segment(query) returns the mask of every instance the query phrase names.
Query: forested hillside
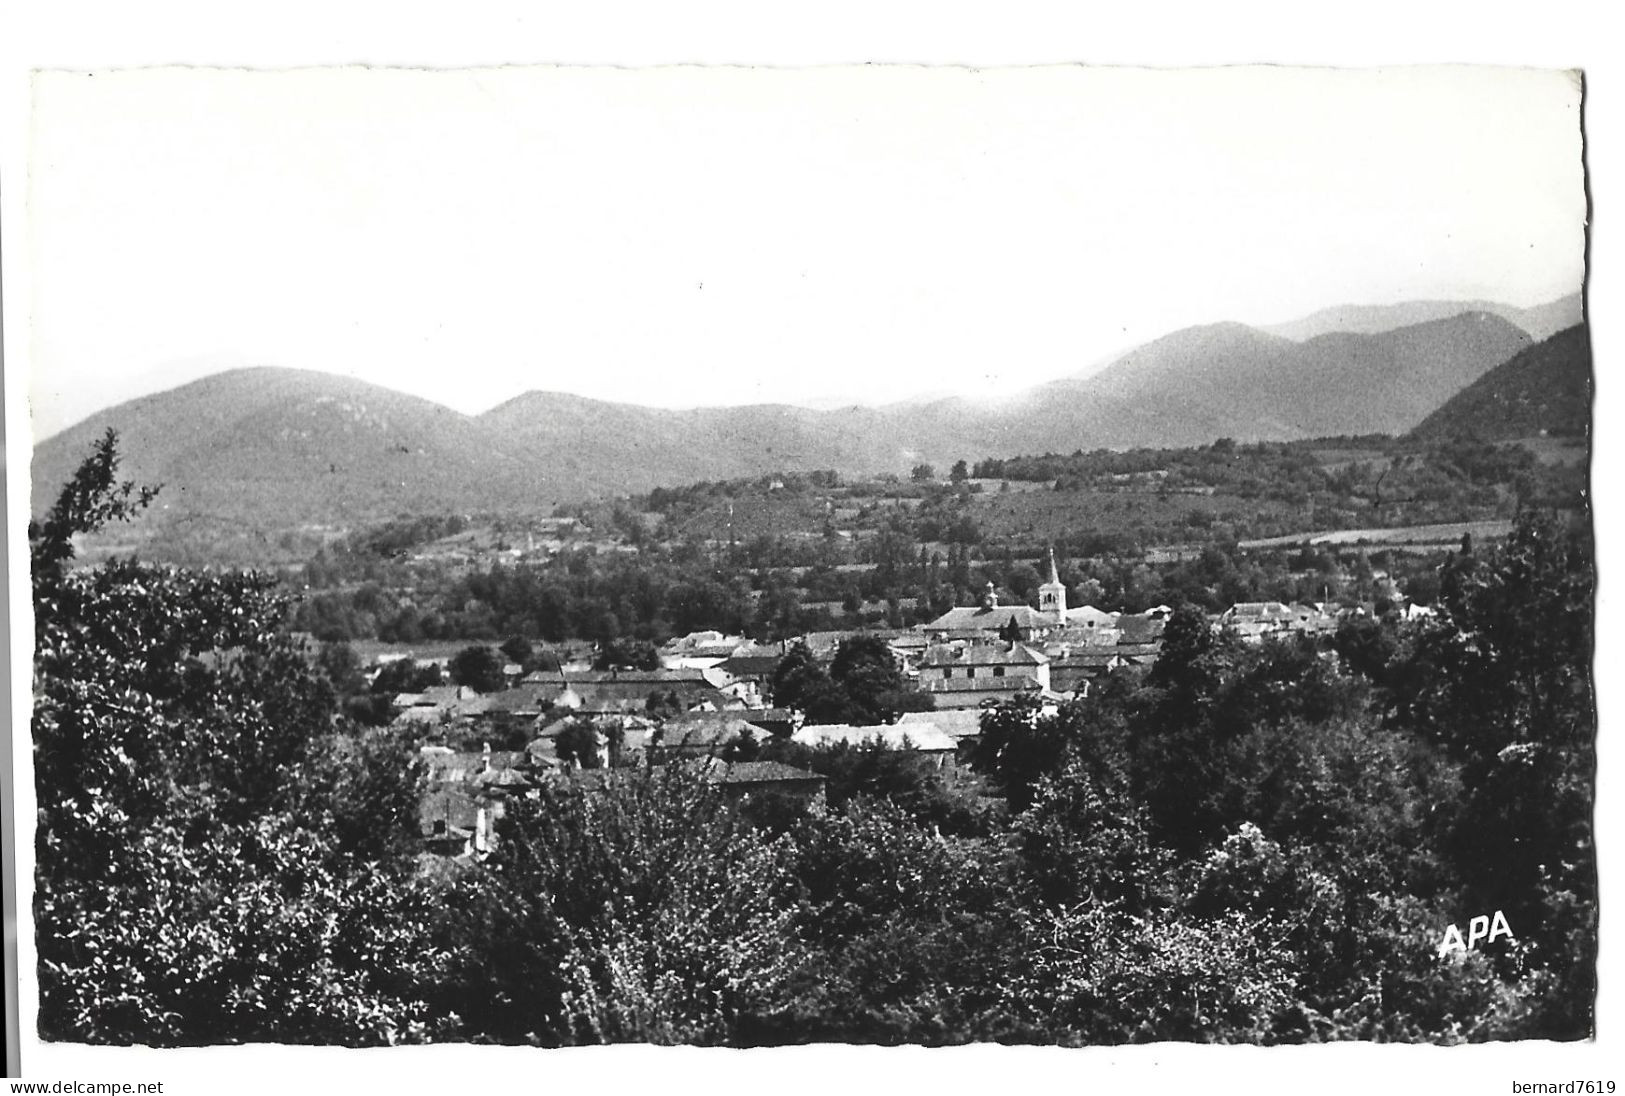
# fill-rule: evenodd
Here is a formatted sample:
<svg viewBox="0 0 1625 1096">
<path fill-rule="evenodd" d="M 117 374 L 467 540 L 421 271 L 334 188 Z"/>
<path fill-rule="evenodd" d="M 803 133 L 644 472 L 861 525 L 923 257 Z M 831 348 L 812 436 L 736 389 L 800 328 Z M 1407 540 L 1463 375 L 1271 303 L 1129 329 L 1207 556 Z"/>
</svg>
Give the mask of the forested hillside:
<svg viewBox="0 0 1625 1096">
<path fill-rule="evenodd" d="M 1591 419 L 1592 365 L 1588 329 L 1582 325 L 1570 328 L 1523 351 L 1474 382 L 1426 418 L 1413 432 L 1420 438 L 1467 436 L 1495 440 L 1543 435 L 1588 438 Z"/>
<path fill-rule="evenodd" d="M 71 474 L 80 453 L 107 429 L 118 430 L 131 472 L 168 488 L 164 500 L 131 541 L 151 553 L 223 563 L 283 563 L 337 533 L 404 514 L 536 514 L 557 505 L 703 481 L 832 470 L 850 478 L 906 474 L 921 462 L 946 467 L 957 461 L 1079 450 L 1192 447 L 1227 438 L 1245 442 L 1378 433 L 1403 434 L 1464 387 L 1528 346 L 1527 334 L 1493 313 L 1468 312 L 1378 333 L 1332 332 L 1297 342 L 1234 323 L 1184 329 L 1133 350 L 1106 368 L 986 399 L 953 398 L 818 411 L 779 405 L 712 406 L 702 377 L 696 377 L 694 408 L 678 410 L 597 401 L 555 392 L 529 392 L 476 417 L 358 380 L 298 370 L 263 368 L 230 371 L 106 410 L 37 445 L 33 481 L 48 486 Z M 49 499 L 34 499 L 36 515 Z"/>
</svg>

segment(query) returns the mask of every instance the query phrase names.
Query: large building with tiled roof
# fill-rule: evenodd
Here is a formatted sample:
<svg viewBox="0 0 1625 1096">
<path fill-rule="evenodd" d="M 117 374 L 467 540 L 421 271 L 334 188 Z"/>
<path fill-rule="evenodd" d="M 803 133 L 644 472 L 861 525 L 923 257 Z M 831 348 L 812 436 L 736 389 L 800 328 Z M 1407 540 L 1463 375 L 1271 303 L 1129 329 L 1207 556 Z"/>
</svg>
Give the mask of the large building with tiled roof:
<svg viewBox="0 0 1625 1096">
<path fill-rule="evenodd" d="M 959 640 L 974 641 L 994 641 L 1015 631 L 1023 641 L 1039 637 L 1058 626 L 1054 618 L 1026 605 L 1000 606 L 991 581 L 986 588 L 980 605 L 973 607 L 956 607 L 932 621 L 921 626 L 921 631 L 929 638 L 939 642 Z"/>
<path fill-rule="evenodd" d="M 1018 642 L 1006 645 L 971 644 L 957 645 L 941 645 L 929 648 L 919 660 L 920 685 L 929 692 L 935 684 L 956 680 L 966 681 L 978 679 L 1027 678 L 1045 688 L 1049 686 L 1048 657 Z"/>
</svg>

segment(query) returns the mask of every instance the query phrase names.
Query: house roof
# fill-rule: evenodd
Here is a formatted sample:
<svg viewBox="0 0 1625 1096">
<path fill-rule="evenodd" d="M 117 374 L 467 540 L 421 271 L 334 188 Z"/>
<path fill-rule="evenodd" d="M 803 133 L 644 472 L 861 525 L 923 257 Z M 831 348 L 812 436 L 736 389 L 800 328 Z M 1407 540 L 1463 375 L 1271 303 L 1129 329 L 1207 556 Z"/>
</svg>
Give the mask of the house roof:
<svg viewBox="0 0 1625 1096">
<path fill-rule="evenodd" d="M 434 704 L 438 706 L 449 706 L 457 702 L 469 700 L 479 695 L 473 690 L 465 686 L 449 685 L 436 685 L 423 690 L 421 703 Z"/>
<path fill-rule="evenodd" d="M 921 627 L 925 632 L 978 631 L 997 631 L 1008 626 L 1012 620 L 1021 628 L 1049 627 L 1055 621 L 1027 605 L 990 607 L 957 607 Z"/>
<path fill-rule="evenodd" d="M 582 672 L 570 675 L 570 684 L 578 688 L 583 685 L 630 685 L 641 684 L 647 687 L 668 686 L 685 683 L 703 685 L 708 683 L 704 670 L 696 668 L 662 668 L 651 670 L 627 669 Z"/>
<path fill-rule="evenodd" d="M 560 691 L 556 685 L 538 684 L 522 684 L 514 688 L 489 696 L 484 709 L 488 712 L 506 712 L 526 714 L 538 713 L 552 705 Z"/>
<path fill-rule="evenodd" d="M 720 709 L 737 700 L 715 687 L 705 683 L 683 682 L 663 687 L 647 682 L 622 680 L 590 684 L 578 683 L 559 695 L 558 701 L 563 706 L 577 706 L 583 712 L 616 713 L 642 712 L 646 710 L 650 692 L 658 693 L 663 697 L 668 692 L 676 692 L 681 705 L 694 706 L 708 701 Z"/>
<path fill-rule="evenodd" d="M 1073 624 L 1050 633 L 1045 644 L 1046 650 L 1063 648 L 1092 647 L 1111 647 L 1120 640 L 1121 634 L 1115 626 L 1090 628 L 1077 624 Z"/>
<path fill-rule="evenodd" d="M 1231 619 L 1242 621 L 1256 620 L 1261 621 L 1286 621 L 1292 619 L 1293 615 L 1286 605 L 1279 602 L 1257 602 L 1253 603 L 1235 603 L 1222 616 Z"/>
<path fill-rule="evenodd" d="M 431 783 L 475 783 L 482 773 L 509 770 L 526 764 L 529 760 L 525 751 L 461 751 L 442 753 L 423 753 L 422 757 L 428 770 L 428 777 Z"/>
<path fill-rule="evenodd" d="M 1052 664 L 1052 672 L 1056 670 L 1087 670 L 1108 668 L 1113 661 L 1122 658 L 1121 653 L 1115 649 L 1089 650 L 1075 651 Z"/>
<path fill-rule="evenodd" d="M 803 635 L 800 639 L 813 654 L 826 653 L 832 653 L 842 640 L 864 633 L 857 631 L 813 631 Z"/>
<path fill-rule="evenodd" d="M 718 665 L 718 668 L 738 678 L 767 676 L 773 673 L 783 659 L 783 654 L 774 649 L 768 649 L 742 654 L 738 651 Z"/>
<path fill-rule="evenodd" d="M 442 786 L 428 791 L 420 798 L 418 810 L 421 834 L 425 837 L 435 836 L 435 822 L 444 823 L 445 836 L 466 838 L 472 835 L 477 822 L 478 803 L 468 789 L 454 786 Z"/>
<path fill-rule="evenodd" d="M 662 656 L 668 658 L 706 659 L 725 660 L 733 654 L 737 647 L 737 642 L 729 643 L 703 644 L 684 647 L 675 647 L 669 646 L 661 648 Z"/>
<path fill-rule="evenodd" d="M 484 789 L 524 789 L 532 786 L 532 781 L 517 768 L 505 767 L 476 773 L 471 782 L 477 787 Z"/>
<path fill-rule="evenodd" d="M 738 713 L 739 717 L 757 726 L 772 726 L 793 723 L 799 718 L 799 714 L 792 709 L 772 707 L 763 709 L 747 710 Z"/>
<path fill-rule="evenodd" d="M 663 650 L 691 652 L 699 649 L 726 646 L 730 651 L 746 642 L 742 636 L 729 636 L 714 630 L 704 630 L 690 633 L 684 636 L 671 639 L 664 645 Z"/>
<path fill-rule="evenodd" d="M 908 725 L 889 724 L 875 725 L 858 725 L 838 724 L 806 726 L 792 734 L 792 741 L 810 746 L 831 745 L 844 743 L 856 746 L 875 742 L 889 749 L 910 749 L 929 752 L 953 751 L 957 749 L 957 740 L 935 725 L 916 722 Z"/>
<path fill-rule="evenodd" d="M 721 777 L 723 784 L 809 783 L 814 782 L 822 784 L 827 778 L 821 774 L 798 768 L 776 761 L 751 761 L 732 763 Z"/>
<path fill-rule="evenodd" d="M 940 666 L 1027 665 L 1031 666 L 1042 665 L 1049 661 L 1046 656 L 1022 644 L 1014 644 L 1007 647 L 995 645 L 972 645 L 961 648 L 942 646 L 936 646 L 927 650 L 921 660 L 921 665 L 935 667 Z"/>
<path fill-rule="evenodd" d="M 755 740 L 767 733 L 734 713 L 692 713 L 666 721 L 659 730 L 658 739 L 654 744 L 664 748 L 707 748 L 725 745 L 743 738 Z"/>
<path fill-rule="evenodd" d="M 923 724 L 932 725 L 957 738 L 962 738 L 981 734 L 981 713 L 975 709 L 958 710 L 906 713 L 900 717 L 897 726 L 908 727 Z"/>
<path fill-rule="evenodd" d="M 1119 644 L 1142 643 L 1149 643 L 1160 638 L 1166 627 L 1166 620 L 1161 617 L 1154 617 L 1141 614 L 1122 614 L 1117 621 L 1117 627 L 1120 635 Z"/>
</svg>

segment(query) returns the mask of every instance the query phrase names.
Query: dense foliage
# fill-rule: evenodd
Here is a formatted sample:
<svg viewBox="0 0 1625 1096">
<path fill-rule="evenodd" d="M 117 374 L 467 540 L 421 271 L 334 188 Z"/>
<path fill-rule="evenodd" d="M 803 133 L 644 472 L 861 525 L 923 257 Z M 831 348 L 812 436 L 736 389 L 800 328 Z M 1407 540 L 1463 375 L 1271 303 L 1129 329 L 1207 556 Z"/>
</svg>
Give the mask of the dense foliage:
<svg viewBox="0 0 1625 1096">
<path fill-rule="evenodd" d="M 427 944 L 432 905 L 413 879 L 416 797 L 409 752 L 387 739 L 352 736 L 335 722 L 332 688 L 282 630 L 287 605 L 271 581 L 251 575 L 210 576 L 118 560 L 93 569 L 71 569 L 74 536 L 134 515 L 151 497 L 117 481 L 115 441 L 109 433 L 43 521 L 30 529 L 36 636 L 33 727 L 38 816 L 35 921 L 39 947 L 42 1036 L 100 1042 L 174 1044 L 275 1040 L 369 1044 L 421 1039 L 445 1026 L 421 998 L 442 956 Z"/>
</svg>

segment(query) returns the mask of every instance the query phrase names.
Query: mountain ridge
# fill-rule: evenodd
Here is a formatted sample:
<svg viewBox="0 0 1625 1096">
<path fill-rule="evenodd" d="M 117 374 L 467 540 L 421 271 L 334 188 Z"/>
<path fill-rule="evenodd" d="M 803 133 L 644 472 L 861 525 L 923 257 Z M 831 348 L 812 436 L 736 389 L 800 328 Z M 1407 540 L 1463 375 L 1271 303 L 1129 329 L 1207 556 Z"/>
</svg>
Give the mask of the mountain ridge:
<svg viewBox="0 0 1625 1096">
<path fill-rule="evenodd" d="M 1494 313 L 1473 311 L 1375 334 L 1325 333 L 1301 342 L 1238 323 L 1209 324 L 1170 333 L 1121 355 L 1103 370 L 1032 386 L 990 407 L 962 397 L 816 410 L 782 403 L 666 410 L 545 390 L 523 393 L 474 416 L 351 377 L 264 365 L 228 371 L 104 410 L 36 445 L 34 483 L 62 483 L 106 427 L 119 429 L 127 476 L 168 485 L 163 505 L 177 512 L 272 524 L 339 525 L 409 512 L 519 511 L 595 495 L 641 492 L 653 487 L 828 467 L 847 474 L 906 473 L 915 464 L 1084 449 L 1200 445 L 1224 436 L 1246 441 L 1410 431 L 1454 394 L 1532 344 L 1526 333 Z"/>
</svg>

